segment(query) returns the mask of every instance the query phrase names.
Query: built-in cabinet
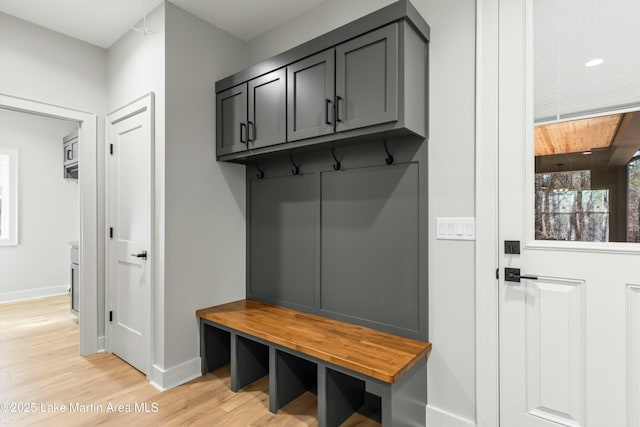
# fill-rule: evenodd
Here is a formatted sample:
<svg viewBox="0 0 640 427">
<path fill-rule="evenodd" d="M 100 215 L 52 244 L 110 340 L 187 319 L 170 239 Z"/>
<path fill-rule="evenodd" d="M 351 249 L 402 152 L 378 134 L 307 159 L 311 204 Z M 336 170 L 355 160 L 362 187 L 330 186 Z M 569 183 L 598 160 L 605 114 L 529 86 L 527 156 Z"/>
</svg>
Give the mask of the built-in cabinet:
<svg viewBox="0 0 640 427">
<path fill-rule="evenodd" d="M 78 131 L 77 130 L 63 138 L 63 177 L 66 179 L 77 179 L 78 177 L 79 144 Z"/>
<path fill-rule="evenodd" d="M 375 27 L 376 23 L 385 19 L 383 12 L 370 21 L 356 21 L 356 25 L 343 27 L 293 50 L 218 82 L 216 99 L 217 153 L 218 160 L 247 162 L 265 154 L 339 141 L 358 140 L 378 134 L 387 137 L 414 135 L 423 138 L 427 136 L 427 59 L 428 25 L 412 25 L 407 16 L 389 17 L 386 25 Z M 393 5 L 389 14 L 397 12 L 398 5 Z M 349 37 L 355 31 L 362 31 L 356 37 Z"/>
<path fill-rule="evenodd" d="M 216 99 L 217 111 L 217 125 L 218 155 L 240 152 L 252 148 L 258 148 L 281 143 L 286 141 L 286 69 L 280 69 L 224 91 L 218 94 Z"/>
<path fill-rule="evenodd" d="M 398 0 L 382 9 L 228 77 L 216 82 L 217 160 L 246 164 L 247 300 L 288 308 L 413 339 L 428 340 L 428 235 L 428 144 L 428 25 L 408 0 Z M 426 384 L 426 361 L 422 360 L 412 379 L 403 379 L 391 387 L 359 374 L 315 358 L 315 354 L 286 350 L 258 335 L 202 317 L 202 359 L 206 370 L 231 362 L 231 387 L 235 391 L 267 374 L 270 378 L 270 409 L 274 412 L 304 391 L 318 393 L 318 426 L 337 426 L 354 411 L 367 412 L 386 427 L 425 424 Z M 334 328 L 321 321 L 320 328 Z"/>
<path fill-rule="evenodd" d="M 287 68 L 288 82 L 288 142 L 394 121 L 398 120 L 397 109 L 398 96 L 397 65 L 398 50 L 397 35 L 398 24 L 394 23 L 383 28 L 297 62 Z"/>
<path fill-rule="evenodd" d="M 79 248 L 76 242 L 71 245 L 70 256 L 70 261 L 71 297 L 71 312 L 75 314 L 79 314 Z"/>
</svg>

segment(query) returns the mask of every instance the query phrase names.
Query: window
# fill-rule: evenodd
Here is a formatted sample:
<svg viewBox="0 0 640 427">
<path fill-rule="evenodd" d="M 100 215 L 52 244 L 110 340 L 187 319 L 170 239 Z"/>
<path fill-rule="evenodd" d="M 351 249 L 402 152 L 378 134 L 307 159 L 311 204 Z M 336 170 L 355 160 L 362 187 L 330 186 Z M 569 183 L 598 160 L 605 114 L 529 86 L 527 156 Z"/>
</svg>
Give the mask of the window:
<svg viewBox="0 0 640 427">
<path fill-rule="evenodd" d="M 16 149 L 0 147 L 0 246 L 17 245 L 18 219 L 18 199 L 17 195 L 18 189 L 18 175 L 17 171 L 18 165 L 18 153 Z"/>
<path fill-rule="evenodd" d="M 640 110 L 582 119 L 541 124 L 535 127 L 535 240 L 555 240 L 605 242 L 640 242 L 640 137 L 635 129 L 640 129 Z"/>
<path fill-rule="evenodd" d="M 609 241 L 609 220 L 610 212 L 609 201 L 610 197 L 608 189 L 592 189 L 591 170 L 536 174 L 535 186 L 536 190 L 536 240 L 598 241 L 603 242 Z"/>
<path fill-rule="evenodd" d="M 597 1 L 585 3 L 578 0 L 536 0 L 531 2 L 533 15 L 533 104 L 535 166 L 535 235 L 537 240 L 557 240 L 603 242 L 627 242 L 640 243 L 640 161 L 640 81 L 637 77 L 640 57 L 640 27 L 636 24 L 640 11 L 640 1 L 624 0 L 614 3 Z"/>
</svg>

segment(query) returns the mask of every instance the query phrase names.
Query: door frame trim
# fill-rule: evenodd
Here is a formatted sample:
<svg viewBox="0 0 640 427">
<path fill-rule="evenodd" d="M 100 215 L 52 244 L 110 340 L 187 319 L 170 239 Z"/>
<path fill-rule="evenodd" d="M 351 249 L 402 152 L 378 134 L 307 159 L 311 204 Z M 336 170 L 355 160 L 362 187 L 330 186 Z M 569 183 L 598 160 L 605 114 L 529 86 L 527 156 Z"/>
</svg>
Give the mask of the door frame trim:
<svg viewBox="0 0 640 427">
<path fill-rule="evenodd" d="M 476 426 L 500 426 L 499 392 L 499 320 L 498 291 L 499 281 L 496 277 L 496 269 L 499 265 L 499 211 L 498 207 L 499 187 L 498 173 L 499 109 L 499 0 L 476 0 L 476 148 L 475 152 L 476 180 L 475 194 L 476 229 L 475 266 L 476 290 Z"/>
<path fill-rule="evenodd" d="M 97 115 L 94 113 L 0 93 L 0 108 L 23 112 L 58 119 L 75 122 L 80 125 L 79 130 L 80 143 L 79 148 L 79 157 L 80 163 L 78 184 L 79 188 L 80 221 L 80 247 L 81 309 L 79 313 L 80 339 L 79 347 L 81 355 L 88 355 L 96 353 L 100 350 L 98 332 L 98 233 L 98 191 L 97 150 L 98 136 Z M 95 307 L 87 311 L 86 307 Z"/>
<path fill-rule="evenodd" d="M 105 118 L 105 197 L 106 204 L 105 213 L 105 221 L 107 228 L 110 224 L 109 193 L 110 178 L 109 173 L 109 134 L 110 126 L 146 110 L 149 112 L 150 146 L 150 197 L 149 250 L 150 256 L 147 261 L 149 276 L 149 298 L 148 329 L 147 370 L 145 374 L 148 380 L 151 380 L 152 376 L 155 353 L 155 321 L 154 323 L 156 292 L 156 268 L 159 255 L 155 245 L 156 241 L 156 198 L 155 191 L 156 187 L 155 146 L 155 93 L 151 91 L 107 114 Z M 105 242 L 105 349 L 111 353 L 111 326 L 109 321 L 110 285 L 110 268 L 109 263 L 110 259 L 109 238 Z M 144 100 L 144 105 L 140 107 L 139 102 Z"/>
</svg>

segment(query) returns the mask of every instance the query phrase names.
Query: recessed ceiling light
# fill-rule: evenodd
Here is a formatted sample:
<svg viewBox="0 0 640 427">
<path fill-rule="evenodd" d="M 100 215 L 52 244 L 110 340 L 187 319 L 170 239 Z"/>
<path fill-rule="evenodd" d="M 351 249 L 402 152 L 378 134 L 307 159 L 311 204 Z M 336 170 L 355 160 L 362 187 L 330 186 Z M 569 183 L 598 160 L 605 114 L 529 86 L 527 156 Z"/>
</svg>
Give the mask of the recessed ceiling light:
<svg viewBox="0 0 640 427">
<path fill-rule="evenodd" d="M 592 67 L 597 66 L 603 63 L 604 61 L 603 59 L 597 58 L 589 61 L 584 64 L 587 67 Z"/>
</svg>

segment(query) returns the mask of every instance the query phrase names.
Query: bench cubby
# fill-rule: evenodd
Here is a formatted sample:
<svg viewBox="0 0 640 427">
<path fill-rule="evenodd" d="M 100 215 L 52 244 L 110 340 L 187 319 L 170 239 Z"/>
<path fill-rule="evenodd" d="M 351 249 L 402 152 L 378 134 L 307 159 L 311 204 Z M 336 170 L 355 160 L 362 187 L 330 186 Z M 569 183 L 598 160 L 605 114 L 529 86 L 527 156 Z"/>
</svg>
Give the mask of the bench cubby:
<svg viewBox="0 0 640 427">
<path fill-rule="evenodd" d="M 240 389 L 248 385 L 269 374 L 269 346 L 240 335 L 235 335 L 232 339 L 231 384 L 232 391 L 236 392 Z M 235 357 L 233 346 L 235 342 Z"/>
<path fill-rule="evenodd" d="M 202 372 L 205 373 L 226 365 L 230 363 L 231 347 L 231 332 L 221 329 L 209 324 L 201 324 L 201 354 Z"/>
<path fill-rule="evenodd" d="M 327 425 L 333 426 L 337 426 L 341 424 L 354 413 L 358 412 L 381 423 L 381 397 L 367 392 L 366 387 L 366 381 L 354 377 L 330 368 L 326 368 L 326 409 Z"/>
<path fill-rule="evenodd" d="M 273 353 L 274 361 L 274 373 L 271 379 L 275 387 L 270 394 L 269 403 L 270 411 L 274 413 L 287 404 L 307 391 L 317 394 L 318 374 L 318 368 L 317 364 L 309 360 L 278 349 L 274 347 Z"/>
</svg>

